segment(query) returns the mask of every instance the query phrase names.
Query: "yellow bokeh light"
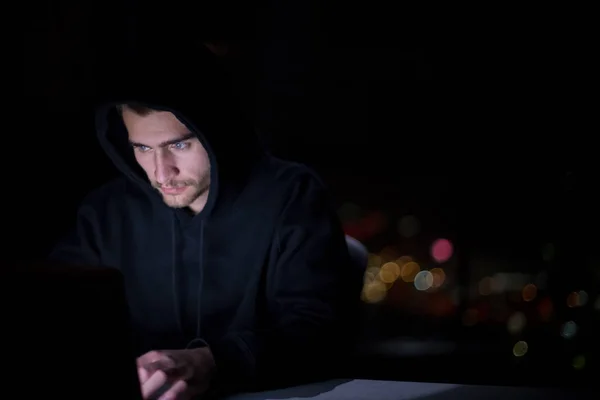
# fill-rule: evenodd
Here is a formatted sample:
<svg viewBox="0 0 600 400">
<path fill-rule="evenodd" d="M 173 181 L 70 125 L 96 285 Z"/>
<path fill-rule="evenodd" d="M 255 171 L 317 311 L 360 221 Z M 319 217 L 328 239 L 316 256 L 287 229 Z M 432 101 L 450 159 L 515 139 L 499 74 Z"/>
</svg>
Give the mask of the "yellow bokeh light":
<svg viewBox="0 0 600 400">
<path fill-rule="evenodd" d="M 381 268 L 379 275 L 380 280 L 385 283 L 391 283 L 395 282 L 398 278 L 400 274 L 400 267 L 394 262 L 386 262 Z"/>
<path fill-rule="evenodd" d="M 367 284 L 363 287 L 363 300 L 369 303 L 377 303 L 385 299 L 387 292 L 387 288 L 386 284 L 378 280 L 374 280 L 374 281 Z"/>
<path fill-rule="evenodd" d="M 415 260 L 411 257 L 406 255 L 400 257 L 396 260 L 396 264 L 401 268 L 407 263 L 414 261 Z"/>
<path fill-rule="evenodd" d="M 580 356 L 576 356 L 573 360 L 572 367 L 579 370 L 584 368 L 586 364 L 586 360 L 584 356 L 582 355 L 578 355 Z"/>
<path fill-rule="evenodd" d="M 433 277 L 433 283 L 432 287 L 437 289 L 441 287 L 444 283 L 446 278 L 446 274 L 442 268 L 434 268 L 430 270 L 430 271 Z"/>
<path fill-rule="evenodd" d="M 363 292 L 363 301 L 370 303 L 377 303 L 381 301 L 386 297 L 387 291 L 387 286 L 383 282 L 376 280 L 364 285 Z"/>
<path fill-rule="evenodd" d="M 520 341 L 515 344 L 513 348 L 513 352 L 514 356 L 519 357 L 521 357 L 525 355 L 528 351 L 528 346 L 527 342 L 523 341 Z"/>
<path fill-rule="evenodd" d="M 364 282 L 367 283 L 371 282 L 378 278 L 378 276 L 380 269 L 375 267 L 370 267 L 366 270 L 364 278 Z"/>
<path fill-rule="evenodd" d="M 415 277 L 420 271 L 420 266 L 415 262 L 413 260 L 402 265 L 400 273 L 400 275 L 403 281 L 408 282 L 413 282 Z"/>
</svg>

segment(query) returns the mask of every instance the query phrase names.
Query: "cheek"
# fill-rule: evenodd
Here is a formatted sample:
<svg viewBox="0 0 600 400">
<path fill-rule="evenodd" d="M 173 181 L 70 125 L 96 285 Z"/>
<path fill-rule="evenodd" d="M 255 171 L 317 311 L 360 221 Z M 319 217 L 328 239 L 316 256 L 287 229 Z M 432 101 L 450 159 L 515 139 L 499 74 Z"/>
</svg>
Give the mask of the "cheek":
<svg viewBox="0 0 600 400">
<path fill-rule="evenodd" d="M 185 165 L 185 170 L 187 174 L 193 177 L 198 180 L 203 177 L 209 172 L 210 168 L 208 157 L 204 154 L 197 154 L 190 154 L 189 157 L 184 157 L 186 158 L 179 161 L 181 161 L 180 165 Z"/>
<path fill-rule="evenodd" d="M 154 173 L 154 169 L 152 160 L 150 157 L 146 157 L 142 155 L 136 154 L 135 155 L 136 160 L 139 165 L 149 177 L 152 177 Z"/>
</svg>

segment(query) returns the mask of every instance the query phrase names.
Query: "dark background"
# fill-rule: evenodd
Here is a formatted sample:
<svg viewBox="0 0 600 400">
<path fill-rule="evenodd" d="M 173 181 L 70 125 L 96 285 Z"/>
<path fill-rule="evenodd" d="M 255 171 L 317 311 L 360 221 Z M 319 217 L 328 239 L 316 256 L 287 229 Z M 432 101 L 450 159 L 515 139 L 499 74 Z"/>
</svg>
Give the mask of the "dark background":
<svg viewBox="0 0 600 400">
<path fill-rule="evenodd" d="M 572 15 L 560 9 L 446 9 L 413 6 L 300 1 L 224 2 L 151 6 L 131 0 L 124 2 L 39 2 L 31 6 L 25 25 L 22 103 L 18 130 L 28 133 L 25 143 L 6 149 L 5 156 L 20 185 L 7 185 L 6 232 L 10 237 L 6 258 L 42 259 L 54 242 L 73 224 L 76 207 L 85 194 L 116 173 L 95 142 L 92 107 L 103 88 L 117 77 L 130 73 L 123 60 L 164 34 L 188 43 L 190 51 L 209 42 L 230 70 L 246 112 L 274 154 L 307 163 L 321 174 L 331 189 L 348 233 L 362 241 L 372 254 L 365 284 L 364 346 L 355 370 L 362 376 L 462 382 L 583 384 L 598 371 L 599 282 L 597 162 L 594 149 L 596 124 L 591 124 L 593 90 L 591 52 L 585 43 L 589 28 L 581 10 Z M 445 277 L 440 286 L 418 291 L 413 275 L 382 286 L 378 268 L 390 261 L 401 271 L 408 255 L 425 271 L 441 267 Z M 447 238 L 455 249 L 450 259 L 438 265 L 432 259 L 429 246 L 438 238 Z"/>
</svg>

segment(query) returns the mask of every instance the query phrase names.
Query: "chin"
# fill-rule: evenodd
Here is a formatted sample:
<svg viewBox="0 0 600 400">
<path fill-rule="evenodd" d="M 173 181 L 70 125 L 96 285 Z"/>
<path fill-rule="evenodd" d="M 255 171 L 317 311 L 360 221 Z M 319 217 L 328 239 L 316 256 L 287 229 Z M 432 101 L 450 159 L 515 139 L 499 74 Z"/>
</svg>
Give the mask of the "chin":
<svg viewBox="0 0 600 400">
<path fill-rule="evenodd" d="M 178 209 L 182 209 L 188 207 L 188 204 L 176 203 L 168 202 L 164 202 L 171 208 Z"/>
<path fill-rule="evenodd" d="M 172 196 L 168 196 L 170 197 L 163 197 L 163 202 L 164 200 L 165 204 L 172 208 L 183 208 L 187 207 L 192 203 L 193 199 L 191 200 L 187 198 L 175 198 Z"/>
<path fill-rule="evenodd" d="M 169 207 L 176 208 L 185 208 L 190 206 L 197 199 L 201 196 L 203 192 L 199 190 L 194 190 L 196 191 L 183 193 L 180 195 L 175 196 L 171 196 L 163 195 L 163 200 Z"/>
<path fill-rule="evenodd" d="M 182 203 L 184 202 L 165 202 L 169 207 L 177 209 L 181 209 L 189 207 L 189 205 L 192 204 L 188 202 Z"/>
</svg>

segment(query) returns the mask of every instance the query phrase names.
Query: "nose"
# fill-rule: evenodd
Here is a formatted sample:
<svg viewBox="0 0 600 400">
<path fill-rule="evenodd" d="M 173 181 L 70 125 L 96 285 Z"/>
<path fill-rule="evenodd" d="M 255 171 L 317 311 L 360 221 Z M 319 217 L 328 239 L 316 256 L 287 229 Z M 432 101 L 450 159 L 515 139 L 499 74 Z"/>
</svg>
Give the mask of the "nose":
<svg viewBox="0 0 600 400">
<path fill-rule="evenodd" d="M 158 183 L 162 185 L 168 184 L 172 179 L 178 175 L 179 171 L 175 164 L 173 158 L 164 152 L 160 151 L 155 153 L 155 178 Z"/>
</svg>

